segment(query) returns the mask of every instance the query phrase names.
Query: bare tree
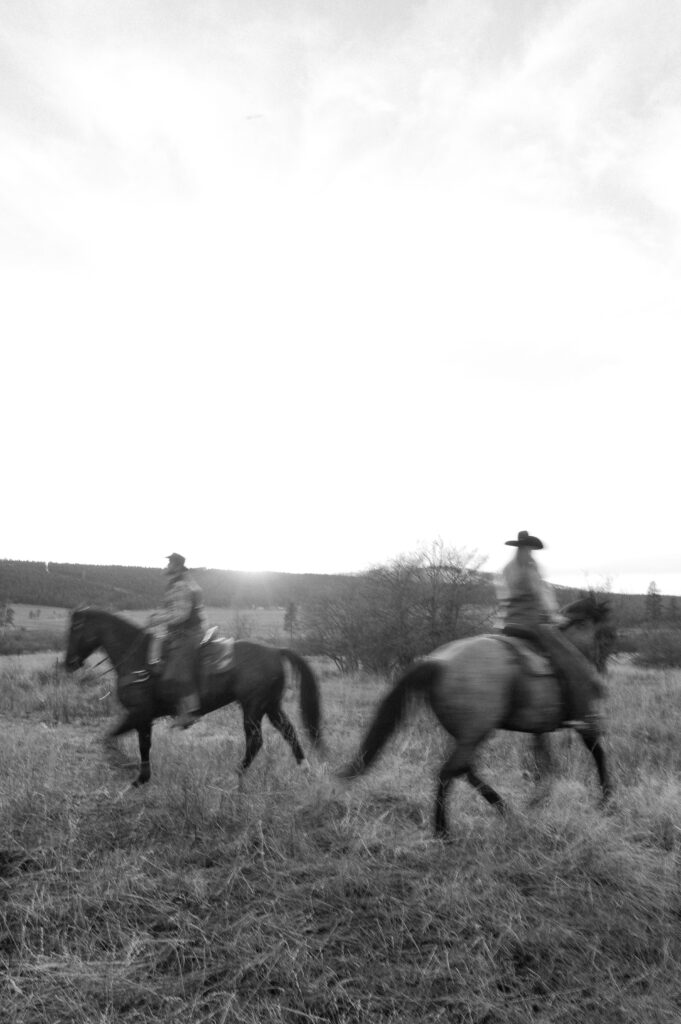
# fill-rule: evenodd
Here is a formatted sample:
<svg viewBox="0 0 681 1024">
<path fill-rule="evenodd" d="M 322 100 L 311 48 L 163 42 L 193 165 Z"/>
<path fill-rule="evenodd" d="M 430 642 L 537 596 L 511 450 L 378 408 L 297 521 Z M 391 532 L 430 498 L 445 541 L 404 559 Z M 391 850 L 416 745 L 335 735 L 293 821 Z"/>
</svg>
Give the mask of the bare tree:
<svg viewBox="0 0 681 1024">
<path fill-rule="evenodd" d="M 494 603 L 489 582 L 483 578 L 479 570 L 484 561 L 477 553 L 447 547 L 440 539 L 414 553 L 400 556 L 359 576 L 349 578 L 345 586 L 304 609 L 304 620 L 310 649 L 327 655 L 344 671 L 355 670 L 361 665 L 377 672 L 392 672 L 447 641 L 480 632 L 489 625 Z"/>
<path fill-rule="evenodd" d="M 365 599 L 361 577 L 349 577 L 335 587 L 333 592 L 318 598 L 304 608 L 304 619 L 307 647 L 310 652 L 330 658 L 344 674 L 359 669 L 364 625 L 363 603 Z"/>
</svg>

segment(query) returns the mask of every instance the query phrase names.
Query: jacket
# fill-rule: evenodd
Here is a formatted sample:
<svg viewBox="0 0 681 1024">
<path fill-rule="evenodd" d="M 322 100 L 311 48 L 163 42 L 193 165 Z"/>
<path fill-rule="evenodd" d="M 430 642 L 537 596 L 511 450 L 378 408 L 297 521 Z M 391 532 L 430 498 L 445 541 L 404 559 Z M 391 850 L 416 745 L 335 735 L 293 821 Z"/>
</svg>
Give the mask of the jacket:
<svg viewBox="0 0 681 1024">
<path fill-rule="evenodd" d="M 521 564 L 515 557 L 502 571 L 496 582 L 499 605 L 496 625 L 501 628 L 510 623 L 532 629 L 547 623 L 558 625 L 563 621 L 553 589 L 543 578 L 535 561 L 530 558 L 526 564 Z"/>
<path fill-rule="evenodd" d="M 205 629 L 205 615 L 201 588 L 196 583 L 187 573 L 183 573 L 170 579 L 164 595 L 163 610 L 158 617 L 158 621 L 165 623 L 170 634 L 199 632 L 203 633 Z"/>
</svg>

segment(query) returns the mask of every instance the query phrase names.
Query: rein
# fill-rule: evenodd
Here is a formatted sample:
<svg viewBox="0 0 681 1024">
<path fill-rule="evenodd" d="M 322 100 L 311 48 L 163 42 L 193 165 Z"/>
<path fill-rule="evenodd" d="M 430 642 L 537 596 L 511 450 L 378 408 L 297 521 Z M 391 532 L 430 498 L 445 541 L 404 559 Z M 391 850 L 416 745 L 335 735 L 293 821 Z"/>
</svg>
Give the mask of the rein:
<svg viewBox="0 0 681 1024">
<path fill-rule="evenodd" d="M 93 671 L 104 663 L 104 662 L 109 660 L 107 655 L 104 657 L 93 666 L 91 666 L 91 670 Z M 114 670 L 114 666 L 109 665 L 111 666 L 104 671 L 104 672 L 100 674 L 100 678 L 101 677 Z"/>
</svg>

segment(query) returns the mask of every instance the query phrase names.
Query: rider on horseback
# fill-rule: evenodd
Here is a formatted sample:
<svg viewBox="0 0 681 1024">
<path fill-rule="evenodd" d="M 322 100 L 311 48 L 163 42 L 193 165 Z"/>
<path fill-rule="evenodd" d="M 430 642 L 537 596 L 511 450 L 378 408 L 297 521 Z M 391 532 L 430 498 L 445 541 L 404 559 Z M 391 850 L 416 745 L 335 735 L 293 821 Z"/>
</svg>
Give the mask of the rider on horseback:
<svg viewBox="0 0 681 1024">
<path fill-rule="evenodd" d="M 153 615 L 153 625 L 155 629 L 160 625 L 167 629 L 167 656 L 162 671 L 163 682 L 176 688 L 176 712 L 178 716 L 175 727 L 187 728 L 196 722 L 199 716 L 200 704 L 198 677 L 199 658 L 198 650 L 205 631 L 205 622 L 202 593 L 200 587 L 191 577 L 185 565 L 184 557 L 174 552 L 168 556 L 168 566 L 164 571 L 168 578 L 164 599 L 164 610 Z"/>
<path fill-rule="evenodd" d="M 565 708 L 566 725 L 583 726 L 589 717 L 593 696 L 604 696 L 604 686 L 596 670 L 574 645 L 565 639 L 559 629 L 568 622 L 559 609 L 553 589 L 543 578 L 531 551 L 544 548 L 541 540 L 522 530 L 515 540 L 509 540 L 505 544 L 517 548 L 516 556 L 503 568 L 498 584 L 499 612 L 499 624 L 503 633 L 535 642 L 547 656 L 561 686 Z"/>
</svg>

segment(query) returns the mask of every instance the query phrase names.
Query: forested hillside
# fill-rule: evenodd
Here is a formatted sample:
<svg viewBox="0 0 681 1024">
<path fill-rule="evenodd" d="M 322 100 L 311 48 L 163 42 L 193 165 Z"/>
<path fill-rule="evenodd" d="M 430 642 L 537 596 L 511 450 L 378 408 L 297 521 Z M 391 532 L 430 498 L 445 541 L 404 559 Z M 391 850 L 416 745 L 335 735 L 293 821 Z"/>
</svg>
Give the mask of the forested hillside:
<svg viewBox="0 0 681 1024">
<path fill-rule="evenodd" d="M 83 603 L 94 604 L 114 610 L 150 609 L 159 606 L 165 584 L 163 572 L 158 568 L 70 564 L 9 560 L 0 560 L 0 604 L 28 604 L 73 608 Z M 200 568 L 191 570 L 202 588 L 206 605 L 228 608 L 284 607 L 290 604 L 303 605 L 335 597 L 347 589 L 348 575 L 301 574 L 270 572 L 255 573 Z M 619 628 L 642 624 L 647 617 L 646 596 L 612 594 L 611 598 L 613 615 Z M 492 575 L 479 571 L 476 575 L 476 604 L 495 604 Z M 569 588 L 557 588 L 559 602 L 565 604 L 580 592 Z M 667 611 L 667 605 L 673 599 L 660 599 L 662 620 L 676 611 L 675 606 Z"/>
</svg>

